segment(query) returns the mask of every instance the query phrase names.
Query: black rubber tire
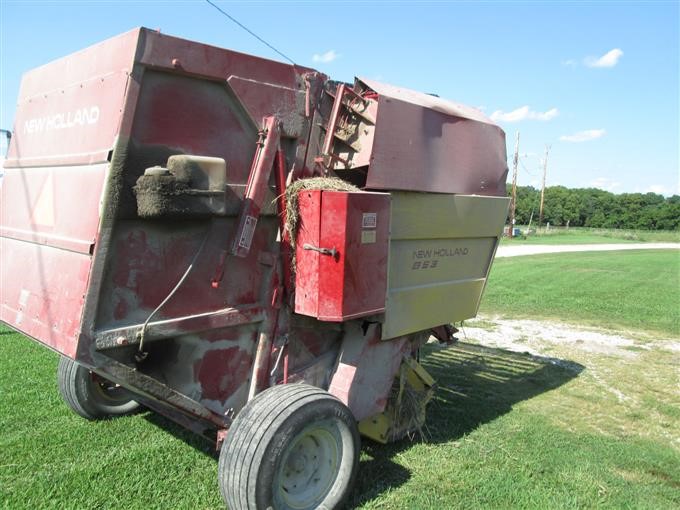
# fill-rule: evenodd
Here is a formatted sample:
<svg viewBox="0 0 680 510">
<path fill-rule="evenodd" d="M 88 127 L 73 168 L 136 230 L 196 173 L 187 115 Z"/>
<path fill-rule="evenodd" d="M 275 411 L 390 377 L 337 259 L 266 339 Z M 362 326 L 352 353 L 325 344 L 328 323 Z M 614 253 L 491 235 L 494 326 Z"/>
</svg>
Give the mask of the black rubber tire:
<svg viewBox="0 0 680 510">
<path fill-rule="evenodd" d="M 341 506 L 353 487 L 359 463 L 360 440 L 356 422 L 351 412 L 344 404 L 324 390 L 305 384 L 287 384 L 272 387 L 255 397 L 236 417 L 221 448 L 218 469 L 218 478 L 221 491 L 228 508 L 234 510 L 276 509 L 281 510 L 292 508 L 289 497 L 299 497 L 287 491 L 285 476 L 293 462 L 299 461 L 304 444 L 319 448 L 321 461 L 310 461 L 309 472 L 314 473 L 305 484 L 312 486 L 309 490 L 312 499 L 296 505 L 295 509 L 320 508 L 329 510 Z M 325 440 L 334 454 L 322 455 L 321 445 Z M 322 434 L 321 442 L 316 442 L 314 434 Z M 298 463 L 294 469 L 307 470 Z M 301 463 L 307 465 L 306 453 Z M 323 487 L 313 486 L 320 483 Z M 335 454 L 335 463 L 331 460 Z"/>
<path fill-rule="evenodd" d="M 126 390 L 106 382 L 103 378 L 96 376 L 89 370 L 68 357 L 61 356 L 57 371 L 57 381 L 60 394 L 69 407 L 80 416 L 89 420 L 97 420 L 132 414 L 139 410 L 140 406 Z"/>
</svg>

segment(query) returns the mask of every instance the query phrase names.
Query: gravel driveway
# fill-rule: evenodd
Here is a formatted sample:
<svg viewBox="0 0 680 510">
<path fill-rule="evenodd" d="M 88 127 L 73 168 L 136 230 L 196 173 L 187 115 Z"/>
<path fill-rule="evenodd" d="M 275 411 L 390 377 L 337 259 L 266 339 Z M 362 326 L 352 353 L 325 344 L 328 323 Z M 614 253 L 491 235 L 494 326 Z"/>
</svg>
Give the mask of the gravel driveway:
<svg viewBox="0 0 680 510">
<path fill-rule="evenodd" d="M 680 250 L 680 243 L 622 243 L 618 244 L 587 244 L 565 245 L 528 245 L 506 246 L 500 246 L 496 253 L 496 257 L 507 257 L 528 255 L 569 252 L 601 251 L 655 249 L 671 249 Z"/>
</svg>

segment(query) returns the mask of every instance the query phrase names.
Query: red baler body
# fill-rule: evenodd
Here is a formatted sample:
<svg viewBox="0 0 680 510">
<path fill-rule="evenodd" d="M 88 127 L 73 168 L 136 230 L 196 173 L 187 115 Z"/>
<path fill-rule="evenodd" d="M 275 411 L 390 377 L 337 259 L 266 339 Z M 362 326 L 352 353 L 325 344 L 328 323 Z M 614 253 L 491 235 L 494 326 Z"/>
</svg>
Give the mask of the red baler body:
<svg viewBox="0 0 680 510">
<path fill-rule="evenodd" d="M 23 79 L 0 199 L 1 282 L 0 320 L 134 392 L 144 404 L 201 433 L 225 428 L 254 392 L 280 382 L 306 381 L 334 392 L 360 418 L 382 410 L 402 357 L 418 348 L 428 328 L 381 341 L 381 313 L 385 310 L 390 232 L 390 191 L 505 196 L 505 144 L 503 131 L 481 115 L 439 99 L 363 80 L 345 98 L 325 74 L 168 36 L 145 29 L 137 29 L 31 71 Z M 358 169 L 359 187 L 379 193 L 314 191 L 301 199 L 302 228 L 297 249 L 297 284 L 287 276 L 280 210 L 275 204 L 286 182 L 335 172 L 343 178 Z M 164 170 L 163 177 L 180 191 L 153 203 L 154 211 L 145 216 L 139 201 L 147 168 L 166 165 L 171 156 L 196 155 L 226 162 L 226 175 L 210 174 L 211 183 L 224 182 L 221 188 L 197 188 L 198 162 L 185 163 L 195 171 L 189 185 Z M 271 163 L 255 172 L 258 151 L 280 166 L 269 174 Z M 143 338 L 148 355 L 142 364 L 133 359 Z M 334 257 L 304 249 L 304 245 L 338 250 Z M 351 121 L 363 128 L 347 135 Z M 247 246 L 233 247 L 247 237 Z"/>
<path fill-rule="evenodd" d="M 299 229 L 297 241 L 296 262 L 295 312 L 327 321 L 339 322 L 384 312 L 387 283 L 387 268 L 389 225 L 389 194 L 369 193 L 363 192 L 359 193 L 311 190 L 301 192 L 299 197 L 300 215 L 304 220 Z"/>
</svg>

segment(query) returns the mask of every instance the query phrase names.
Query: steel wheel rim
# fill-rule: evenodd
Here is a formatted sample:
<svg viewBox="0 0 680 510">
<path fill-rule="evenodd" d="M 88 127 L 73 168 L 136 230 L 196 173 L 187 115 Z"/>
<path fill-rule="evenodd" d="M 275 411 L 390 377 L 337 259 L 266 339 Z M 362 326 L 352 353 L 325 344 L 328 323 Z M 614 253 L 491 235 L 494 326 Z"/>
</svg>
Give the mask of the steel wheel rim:
<svg viewBox="0 0 680 510">
<path fill-rule="evenodd" d="M 104 379 L 90 371 L 89 376 L 88 383 L 92 392 L 96 395 L 99 400 L 107 405 L 113 405 L 113 406 L 125 404 L 131 400 L 129 393 L 124 388 L 117 384 L 112 383 Z"/>
<path fill-rule="evenodd" d="M 336 424 L 330 421 L 325 421 L 312 424 L 301 431 L 286 449 L 282 458 L 275 482 L 274 489 L 288 508 L 295 509 L 317 508 L 332 488 L 339 474 L 342 458 L 342 441 Z"/>
</svg>

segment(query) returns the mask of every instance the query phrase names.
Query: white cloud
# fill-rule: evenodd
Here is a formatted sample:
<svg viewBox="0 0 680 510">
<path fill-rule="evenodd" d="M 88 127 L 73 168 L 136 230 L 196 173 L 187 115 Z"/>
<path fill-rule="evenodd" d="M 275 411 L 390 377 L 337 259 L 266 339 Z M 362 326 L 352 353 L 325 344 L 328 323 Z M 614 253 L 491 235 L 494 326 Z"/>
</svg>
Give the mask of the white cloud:
<svg viewBox="0 0 680 510">
<path fill-rule="evenodd" d="M 589 67 L 596 68 L 610 68 L 616 66 L 620 58 L 624 54 L 622 50 L 618 48 L 614 48 L 600 57 L 595 57 L 591 56 L 584 58 L 584 64 Z"/>
<path fill-rule="evenodd" d="M 337 59 L 340 55 L 332 49 L 322 54 L 314 54 L 312 58 L 313 62 L 322 63 L 329 63 Z"/>
<path fill-rule="evenodd" d="M 605 177 L 599 177 L 588 183 L 588 186 L 612 192 L 621 186 L 621 183 L 612 179 Z"/>
<path fill-rule="evenodd" d="M 680 193 L 680 183 L 677 188 L 679 189 L 675 190 L 671 187 L 663 185 L 655 184 L 647 187 L 644 192 L 650 192 L 663 195 L 665 196 L 669 196 Z"/>
<path fill-rule="evenodd" d="M 669 191 L 668 190 L 665 186 L 661 185 L 652 185 L 647 188 L 646 192 L 651 192 L 659 194 L 665 194 Z"/>
<path fill-rule="evenodd" d="M 497 110 L 492 113 L 490 117 L 494 122 L 517 122 L 525 120 L 533 120 L 548 121 L 559 115 L 559 111 L 557 108 L 553 108 L 544 112 L 539 112 L 531 110 L 529 106 L 526 105 L 509 112 L 504 112 L 500 110 Z"/>
<path fill-rule="evenodd" d="M 564 135 L 559 138 L 562 141 L 576 143 L 580 142 L 584 142 L 594 140 L 603 137 L 607 132 L 603 129 L 591 129 L 577 132 L 571 135 Z"/>
</svg>

